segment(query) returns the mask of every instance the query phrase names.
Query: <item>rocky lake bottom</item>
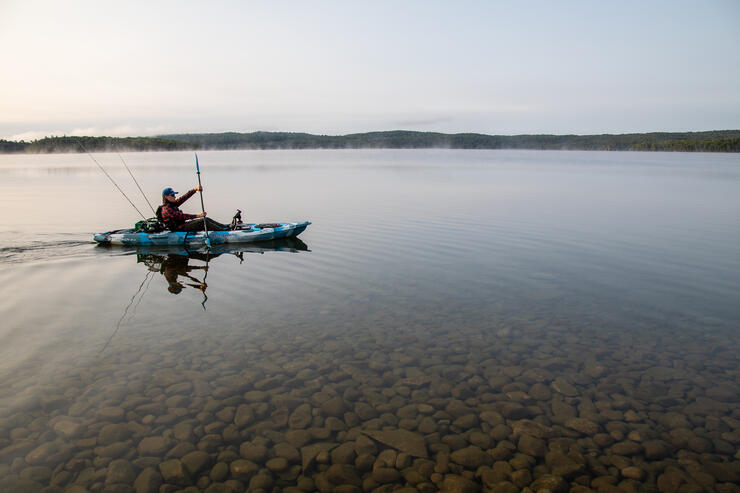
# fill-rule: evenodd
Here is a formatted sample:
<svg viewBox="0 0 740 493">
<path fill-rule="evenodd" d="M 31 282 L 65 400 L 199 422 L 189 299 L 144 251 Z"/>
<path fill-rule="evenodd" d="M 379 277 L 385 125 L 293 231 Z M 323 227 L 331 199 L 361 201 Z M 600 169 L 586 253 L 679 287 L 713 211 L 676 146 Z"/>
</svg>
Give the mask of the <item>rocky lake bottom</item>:
<svg viewBox="0 0 740 493">
<path fill-rule="evenodd" d="M 360 330 L 345 326 L 340 333 L 290 327 L 235 336 L 233 331 L 220 330 L 163 345 L 161 339 L 141 335 L 90 360 L 63 364 L 40 386 L 32 363 L 15 370 L 12 381 L 3 377 L 0 428 L 0 490 L 32 492 L 292 492 L 478 492 L 740 492 L 740 372 L 737 336 L 719 330 L 703 333 L 616 331 L 560 319 L 512 316 L 490 321 L 489 330 L 428 326 L 411 331 L 384 324 Z"/>
</svg>

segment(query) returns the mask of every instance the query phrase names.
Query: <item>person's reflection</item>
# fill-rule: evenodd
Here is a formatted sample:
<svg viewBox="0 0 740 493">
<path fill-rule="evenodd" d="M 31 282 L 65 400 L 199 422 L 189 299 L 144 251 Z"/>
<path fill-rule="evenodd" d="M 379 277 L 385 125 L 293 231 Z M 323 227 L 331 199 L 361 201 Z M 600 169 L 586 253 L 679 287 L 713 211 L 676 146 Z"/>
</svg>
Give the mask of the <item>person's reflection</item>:
<svg viewBox="0 0 740 493">
<path fill-rule="evenodd" d="M 168 254 L 162 261 L 161 272 L 168 283 L 168 291 L 176 295 L 181 292 L 185 285 L 193 287 L 205 292 L 207 287 L 205 280 L 201 281 L 188 273 L 196 270 L 202 270 L 207 272 L 209 266 L 189 265 L 190 256 Z M 177 279 L 181 276 L 194 282 L 190 283 L 186 282 L 184 284 Z"/>
</svg>

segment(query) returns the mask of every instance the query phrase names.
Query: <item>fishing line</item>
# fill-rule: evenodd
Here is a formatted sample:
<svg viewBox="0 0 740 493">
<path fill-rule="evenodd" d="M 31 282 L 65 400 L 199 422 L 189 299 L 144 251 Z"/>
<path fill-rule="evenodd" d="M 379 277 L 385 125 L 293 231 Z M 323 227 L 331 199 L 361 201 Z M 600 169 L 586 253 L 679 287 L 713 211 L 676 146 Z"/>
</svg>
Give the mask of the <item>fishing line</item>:
<svg viewBox="0 0 740 493">
<path fill-rule="evenodd" d="M 138 300 L 134 306 L 132 312 L 128 318 L 128 323 L 132 320 L 135 315 L 138 308 L 138 307 L 148 291 L 149 287 L 151 283 L 155 276 L 151 276 L 145 287 Z"/>
<path fill-rule="evenodd" d="M 148 199 L 140 186 L 138 182 L 129 168 L 120 153 L 118 153 L 118 155 L 127 171 L 128 171 L 134 182 L 152 211 L 152 213 L 156 215 L 156 213 L 152 205 L 148 200 Z"/>
<path fill-rule="evenodd" d="M 78 141 L 78 145 L 82 148 L 84 152 L 88 154 L 89 156 L 114 185 L 128 201 L 131 205 L 139 214 L 146 221 L 146 217 L 141 212 L 134 204 L 125 193 L 102 166 L 86 148 Z"/>
<path fill-rule="evenodd" d="M 144 285 L 149 278 L 149 275 L 153 272 L 147 271 L 145 278 L 141 283 L 138 288 L 136 292 L 131 299 L 129 303 L 126 307 L 121 317 L 117 322 L 116 327 L 114 331 L 104 345 L 100 352 L 102 353 L 107 347 L 114 337 L 120 328 L 121 324 L 127 313 L 133 304 L 137 296 L 141 291 Z"/>
</svg>

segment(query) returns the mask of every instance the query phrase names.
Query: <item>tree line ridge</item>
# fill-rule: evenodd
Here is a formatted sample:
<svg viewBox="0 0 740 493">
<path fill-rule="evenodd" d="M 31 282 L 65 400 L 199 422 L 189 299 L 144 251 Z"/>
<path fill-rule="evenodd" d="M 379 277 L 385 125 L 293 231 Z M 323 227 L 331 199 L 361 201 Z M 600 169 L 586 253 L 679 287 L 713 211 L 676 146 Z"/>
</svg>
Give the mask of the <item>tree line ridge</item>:
<svg viewBox="0 0 740 493">
<path fill-rule="evenodd" d="M 448 134 L 444 133 L 395 130 L 341 135 L 322 135 L 288 132 L 262 132 L 241 133 L 235 132 L 212 133 L 170 134 L 151 137 L 120 137 L 52 136 L 28 142 L 0 140 L 0 153 L 56 153 L 94 151 L 98 152 L 133 151 L 218 150 L 321 149 L 423 149 L 427 148 L 478 149 L 569 150 L 716 152 L 740 152 L 740 130 L 722 130 L 698 132 L 668 132 L 586 135 L 492 135 L 473 133 Z"/>
</svg>

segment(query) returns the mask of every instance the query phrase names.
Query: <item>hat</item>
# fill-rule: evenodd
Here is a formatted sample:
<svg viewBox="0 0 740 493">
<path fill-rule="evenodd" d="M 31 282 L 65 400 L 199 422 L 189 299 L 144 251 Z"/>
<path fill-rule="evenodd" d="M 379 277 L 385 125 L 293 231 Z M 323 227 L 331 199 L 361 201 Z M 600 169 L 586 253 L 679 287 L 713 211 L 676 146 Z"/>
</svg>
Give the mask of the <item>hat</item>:
<svg viewBox="0 0 740 493">
<path fill-rule="evenodd" d="M 173 196 L 177 194 L 179 192 L 175 192 L 171 187 L 166 187 L 162 192 L 162 196 Z"/>
</svg>

